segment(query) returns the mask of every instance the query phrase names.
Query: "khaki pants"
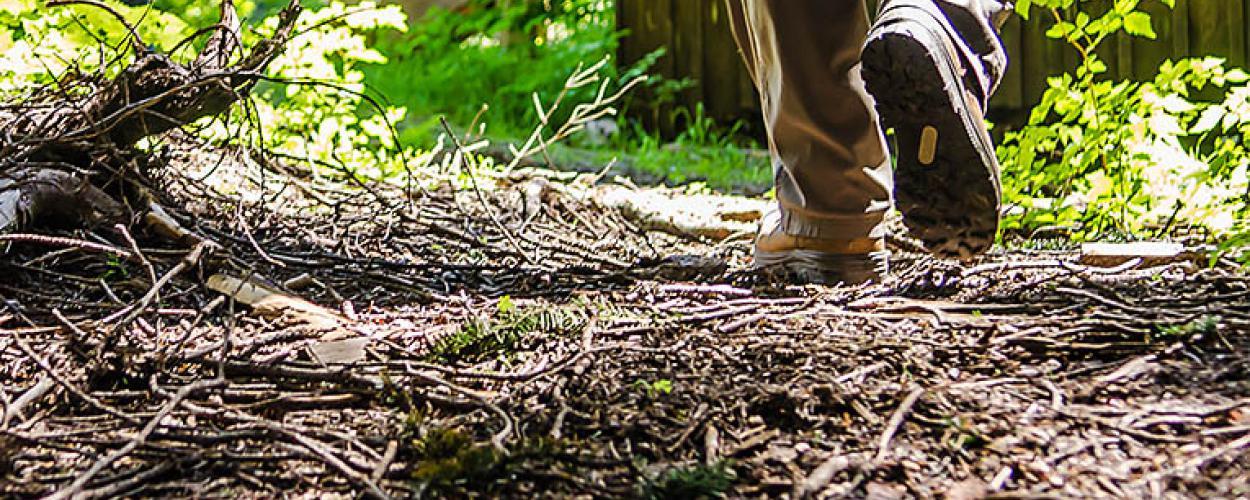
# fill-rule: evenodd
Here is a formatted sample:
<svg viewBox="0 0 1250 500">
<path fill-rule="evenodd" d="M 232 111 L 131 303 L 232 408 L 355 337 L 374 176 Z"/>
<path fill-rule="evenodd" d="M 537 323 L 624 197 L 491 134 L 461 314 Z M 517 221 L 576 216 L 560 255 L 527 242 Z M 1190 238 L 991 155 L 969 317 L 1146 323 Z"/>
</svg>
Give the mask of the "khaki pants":
<svg viewBox="0 0 1250 500">
<path fill-rule="evenodd" d="M 782 208 L 782 231 L 803 237 L 848 239 L 885 236 L 882 222 L 891 202 L 892 176 L 887 149 L 871 101 L 859 77 L 859 55 L 870 24 L 864 0 L 727 0 L 734 36 L 759 91 L 773 157 L 776 192 Z M 986 72 L 1000 74 L 1006 62 L 982 4 L 991 0 L 935 0 L 961 35 L 959 42 L 985 60 Z M 985 86 L 987 96 L 993 84 Z"/>
</svg>

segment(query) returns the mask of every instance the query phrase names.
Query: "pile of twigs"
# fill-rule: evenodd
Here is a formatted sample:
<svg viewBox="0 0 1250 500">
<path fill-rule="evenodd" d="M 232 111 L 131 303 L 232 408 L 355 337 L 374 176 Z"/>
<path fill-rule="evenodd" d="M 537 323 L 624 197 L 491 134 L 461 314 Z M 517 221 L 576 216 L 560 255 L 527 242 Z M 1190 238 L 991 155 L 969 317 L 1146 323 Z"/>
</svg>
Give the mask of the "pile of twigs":
<svg viewBox="0 0 1250 500">
<path fill-rule="evenodd" d="M 887 283 L 859 288 L 803 288 L 756 284 L 739 276 L 747 243 L 701 243 L 639 231 L 627 218 L 576 196 L 578 185 L 544 177 L 516 178 L 512 186 L 487 191 L 435 189 L 406 204 L 378 205 L 390 194 L 359 189 L 288 211 L 264 211 L 190 195 L 170 217 L 195 238 L 176 243 L 147 231 L 113 241 L 80 231 L 69 239 L 9 235 L 0 316 L 4 422 L 0 423 L 0 492 L 21 496 L 360 494 L 383 497 L 417 494 L 668 496 L 723 493 L 732 495 L 1045 496 L 1174 494 L 1236 496 L 1246 491 L 1244 448 L 1250 443 L 1250 365 L 1244 333 L 1250 314 L 1250 280 L 1240 273 L 1180 262 L 1152 268 L 1133 263 L 1109 269 L 1081 266 L 1068 255 L 1004 254 L 967 268 L 903 255 Z M 211 275 L 234 275 L 321 304 L 335 318 L 329 327 L 261 307 L 249 307 L 204 285 Z M 668 280 L 658 257 L 683 252 L 724 254 L 732 272 L 701 271 L 702 281 Z M 346 362 L 326 362 L 337 350 L 362 346 L 363 355 Z M 307 209 L 324 201 L 335 207 L 314 216 Z"/>
<path fill-rule="evenodd" d="M 566 177 L 530 171 L 477 179 L 472 155 L 453 139 L 469 187 L 398 188 L 345 176 L 344 187 L 311 187 L 297 165 L 235 149 L 206 151 L 175 129 L 193 115 L 240 97 L 257 74 L 223 68 L 236 47 L 209 54 L 161 96 L 88 111 L 21 115 L 18 140 L 0 146 L 0 197 L 45 175 L 72 180 L 52 194 L 80 198 L 90 168 L 53 159 L 68 150 L 102 168 L 121 161 L 117 200 L 141 201 L 142 220 L 91 230 L 13 230 L 31 220 L 0 220 L 0 495 L 17 497 L 363 495 L 384 498 L 398 496 L 852 496 L 1245 496 L 1250 428 L 1249 279 L 1237 270 L 1190 262 L 1089 268 L 1066 254 L 1004 253 L 967 267 L 900 253 L 894 274 L 882 284 L 853 288 L 795 287 L 767 282 L 745 271 L 749 236 L 713 241 L 656 234 L 585 194 L 599 176 Z M 155 157 L 124 152 L 140 133 L 167 132 L 165 148 Z M 212 189 L 198 170 L 235 189 L 265 177 L 254 203 Z M 86 205 L 88 223 L 127 215 L 115 202 Z M 541 127 L 514 157 L 520 159 L 574 129 L 561 128 L 546 138 Z M 237 25 L 226 16 L 209 48 L 237 40 Z M 615 97 L 600 89 L 598 100 L 573 120 L 591 119 Z M 143 89 L 152 67 L 108 88 Z M 253 50 L 263 63 L 286 35 Z M 581 70 L 568 85 L 588 83 Z"/>
</svg>

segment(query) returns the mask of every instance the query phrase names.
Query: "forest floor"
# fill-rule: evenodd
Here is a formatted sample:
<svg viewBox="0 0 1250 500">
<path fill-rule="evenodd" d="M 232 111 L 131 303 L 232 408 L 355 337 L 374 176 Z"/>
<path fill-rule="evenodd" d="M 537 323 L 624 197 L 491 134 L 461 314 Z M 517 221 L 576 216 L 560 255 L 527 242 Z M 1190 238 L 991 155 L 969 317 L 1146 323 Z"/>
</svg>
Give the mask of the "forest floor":
<svg viewBox="0 0 1250 500">
<path fill-rule="evenodd" d="M 433 187 L 406 198 L 398 189 L 325 186 L 308 175 L 287 178 L 176 154 L 157 178 L 172 189 L 163 205 L 195 236 L 176 243 L 139 223 L 133 226 L 135 244 L 112 229 L 5 237 L 0 284 L 0 496 L 274 497 L 547 496 L 686 498 L 705 496 L 1018 498 L 1095 496 L 1246 497 L 1250 483 L 1250 278 L 1236 269 L 1181 261 L 1097 267 L 1079 263 L 1075 252 L 1001 251 L 971 264 L 936 261 L 899 246 L 885 282 L 857 287 L 794 287 L 748 272 L 749 231 L 709 240 L 657 231 L 588 194 L 585 178 L 514 172 L 493 189 Z M 244 178 L 266 185 L 266 194 L 240 193 Z M 188 182 L 212 172 L 211 183 Z"/>
</svg>

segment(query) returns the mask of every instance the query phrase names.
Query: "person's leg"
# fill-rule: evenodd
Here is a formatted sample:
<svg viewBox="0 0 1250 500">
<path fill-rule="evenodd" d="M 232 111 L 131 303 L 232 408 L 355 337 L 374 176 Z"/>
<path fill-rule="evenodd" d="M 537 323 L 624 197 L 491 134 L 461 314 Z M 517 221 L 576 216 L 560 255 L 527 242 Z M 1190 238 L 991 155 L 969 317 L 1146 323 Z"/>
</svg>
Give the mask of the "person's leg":
<svg viewBox="0 0 1250 500">
<path fill-rule="evenodd" d="M 883 256 L 868 254 L 883 252 L 883 219 L 890 206 L 891 176 L 884 139 L 858 73 L 859 51 L 868 30 L 868 15 L 862 0 L 727 0 L 735 37 L 760 94 L 774 163 L 778 211 L 767 216 L 756 244 L 756 264 L 760 267 L 778 266 L 807 268 L 794 271 L 827 271 L 826 276 L 805 275 L 806 280 L 858 282 L 877 277 Z"/>
<path fill-rule="evenodd" d="M 881 134 L 857 71 L 867 20 L 861 0 L 727 0 L 735 37 L 760 92 L 774 160 L 779 212 L 766 217 L 756 244 L 756 266 L 766 267 L 778 264 L 816 269 L 836 280 L 851 282 L 874 278 L 882 249 L 882 224 L 893 182 Z M 886 124 L 895 129 L 899 153 L 895 198 L 910 230 L 937 256 L 968 258 L 988 249 L 996 236 L 1000 198 L 997 159 L 981 116 L 1008 63 L 996 31 L 1007 11 L 1000 0 L 884 0 L 862 54 L 864 77 Z"/>
</svg>

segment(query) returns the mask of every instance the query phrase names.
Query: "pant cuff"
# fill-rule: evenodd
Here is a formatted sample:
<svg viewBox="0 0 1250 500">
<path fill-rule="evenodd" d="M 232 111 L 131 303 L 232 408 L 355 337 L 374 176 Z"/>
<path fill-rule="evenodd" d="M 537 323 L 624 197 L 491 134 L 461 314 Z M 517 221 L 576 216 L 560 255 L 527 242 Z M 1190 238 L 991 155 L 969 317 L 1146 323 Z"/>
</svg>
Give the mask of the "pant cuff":
<svg viewBox="0 0 1250 500">
<path fill-rule="evenodd" d="M 781 216 L 781 230 L 786 234 L 812 238 L 829 239 L 884 238 L 886 233 L 884 220 L 885 213 L 868 213 L 861 215 L 826 215 L 816 216 L 801 213 L 797 210 L 782 206 L 780 210 Z"/>
</svg>

